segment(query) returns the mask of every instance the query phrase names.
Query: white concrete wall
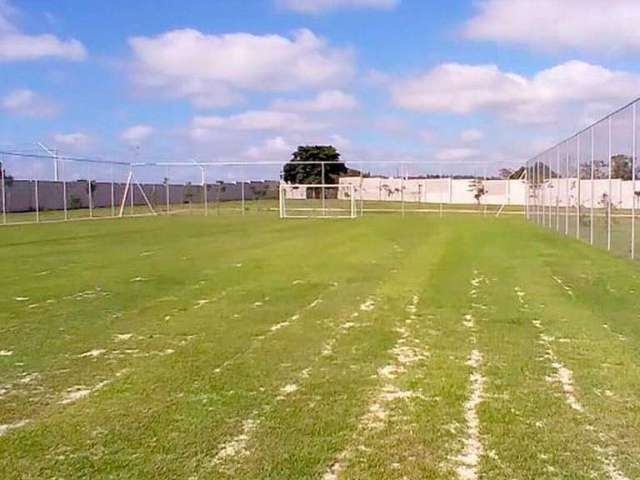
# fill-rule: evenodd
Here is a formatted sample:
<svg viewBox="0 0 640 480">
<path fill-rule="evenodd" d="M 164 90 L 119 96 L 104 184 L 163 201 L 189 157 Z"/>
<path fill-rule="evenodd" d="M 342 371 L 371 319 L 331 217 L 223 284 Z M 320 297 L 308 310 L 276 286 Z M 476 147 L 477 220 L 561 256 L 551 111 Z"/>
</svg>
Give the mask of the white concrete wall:
<svg viewBox="0 0 640 480">
<path fill-rule="evenodd" d="M 566 179 L 552 179 L 545 182 L 537 193 L 538 197 L 538 202 L 546 205 L 571 206 L 576 206 L 579 192 L 580 204 L 587 208 L 603 208 L 607 206 L 609 194 L 609 182 L 611 186 L 610 200 L 613 207 L 628 209 L 632 208 L 635 196 L 632 181 L 613 179 L 580 180 L 578 184 L 576 177 Z M 640 191 L 640 180 L 636 184 L 636 189 Z M 638 206 L 638 199 L 635 204 Z"/>
<path fill-rule="evenodd" d="M 411 179 L 403 180 L 399 178 L 376 178 L 344 177 L 340 179 L 340 184 L 352 184 L 357 199 L 372 201 L 398 201 L 432 203 L 472 204 L 476 203 L 473 186 L 471 179 L 453 179 L 449 178 L 435 179 Z M 483 182 L 487 192 L 481 200 L 481 204 L 510 205 L 525 205 L 526 182 L 519 180 L 487 180 Z"/>
</svg>

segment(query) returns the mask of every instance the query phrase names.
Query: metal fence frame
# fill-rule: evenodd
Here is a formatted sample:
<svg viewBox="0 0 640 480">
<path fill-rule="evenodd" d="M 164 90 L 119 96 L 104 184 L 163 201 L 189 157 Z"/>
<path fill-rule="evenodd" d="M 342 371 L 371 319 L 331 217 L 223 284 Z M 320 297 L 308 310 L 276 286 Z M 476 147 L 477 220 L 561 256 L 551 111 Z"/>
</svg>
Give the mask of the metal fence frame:
<svg viewBox="0 0 640 480">
<path fill-rule="evenodd" d="M 640 166 L 637 162 L 638 106 L 640 102 L 638 98 L 535 156 L 526 162 L 528 197 L 527 219 L 556 231 L 594 245 L 600 245 L 608 251 L 635 259 L 637 255 L 636 234 L 636 213 L 639 194 L 636 188 L 636 180 Z M 614 181 L 618 189 L 617 193 L 614 189 Z M 575 223 L 570 221 L 575 217 Z"/>
<path fill-rule="evenodd" d="M 178 172 L 189 172 L 197 198 L 193 201 L 204 214 L 208 215 L 215 200 L 209 191 L 214 187 L 217 191 L 219 204 L 222 180 L 215 181 L 215 174 L 224 169 L 233 169 L 234 175 L 231 183 L 238 195 L 236 212 L 246 215 L 246 204 L 257 196 L 250 191 L 259 182 L 246 173 L 259 168 L 268 168 L 274 177 L 262 182 L 279 182 L 285 164 L 319 164 L 322 168 L 322 183 L 326 184 L 325 165 L 332 162 L 239 161 L 209 161 L 191 160 L 187 162 L 137 161 L 131 162 L 65 155 L 46 149 L 44 153 L 24 152 L 0 148 L 0 195 L 2 202 L 2 225 L 80 220 L 101 218 L 182 213 L 174 202 L 181 203 L 180 196 L 173 193 L 176 188 L 188 185 L 169 181 Z M 387 199 L 392 204 L 369 208 L 361 187 L 357 205 L 358 215 L 381 212 L 395 212 L 404 215 L 411 212 L 436 213 L 442 216 L 446 213 L 472 213 L 493 214 L 486 201 L 480 209 L 465 210 L 448 206 L 447 196 L 441 188 L 439 200 L 430 200 L 431 208 L 412 203 L 407 185 L 414 184 L 416 179 L 423 178 L 448 183 L 450 204 L 453 185 L 456 180 L 487 182 L 496 179 L 498 168 L 508 166 L 503 162 L 469 161 L 433 162 L 429 161 L 393 160 L 378 161 L 357 160 L 339 162 L 360 171 L 360 183 L 371 178 L 385 178 L 399 183 L 399 198 Z M 19 221 L 8 219 L 4 172 L 7 158 L 22 162 L 22 170 L 26 170 L 18 182 L 32 182 L 32 193 L 35 197 L 32 209 L 33 215 Z M 43 182 L 55 182 L 63 201 L 57 210 L 60 214 L 55 220 L 42 216 L 41 187 L 52 187 Z M 77 182 L 81 183 L 89 202 L 83 207 L 87 214 L 81 217 L 70 214 L 74 207 L 68 204 L 71 186 L 79 189 Z M 28 168 L 30 162 L 44 162 L 53 173 L 53 178 L 44 180 L 36 172 L 37 168 Z M 150 199 L 149 184 L 139 179 L 152 171 L 155 180 L 152 191 L 162 197 L 163 206 Z M 106 203 L 94 197 L 93 189 L 98 186 L 104 199 L 105 189 L 110 190 Z M 392 170 L 393 174 L 367 176 L 369 171 Z M 496 205 L 499 215 L 505 203 Z M 276 215 L 279 209 L 277 205 L 272 210 Z M 517 212 L 507 209 L 506 213 L 513 214 Z M 507 181 L 507 199 L 510 186 Z M 71 170 L 75 170 L 75 176 L 69 174 Z M 95 215 L 98 208 L 103 210 Z M 524 198 L 525 205 L 529 198 Z M 524 210 L 517 213 L 524 215 Z"/>
</svg>

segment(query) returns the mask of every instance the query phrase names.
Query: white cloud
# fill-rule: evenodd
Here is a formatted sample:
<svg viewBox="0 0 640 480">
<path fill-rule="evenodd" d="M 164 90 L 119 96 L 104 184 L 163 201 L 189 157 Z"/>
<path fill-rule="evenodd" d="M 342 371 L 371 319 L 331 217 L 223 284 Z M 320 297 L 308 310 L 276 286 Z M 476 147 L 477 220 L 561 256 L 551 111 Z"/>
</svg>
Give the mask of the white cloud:
<svg viewBox="0 0 640 480">
<path fill-rule="evenodd" d="M 54 134 L 53 139 L 56 144 L 64 146 L 82 147 L 86 146 L 90 144 L 92 140 L 90 136 L 84 133 L 77 132 L 63 134 L 63 133 Z"/>
<path fill-rule="evenodd" d="M 153 127 L 149 125 L 139 124 L 130 127 L 124 130 L 121 134 L 121 139 L 125 141 L 126 143 L 134 145 L 139 144 L 148 138 L 154 131 Z"/>
<path fill-rule="evenodd" d="M 460 140 L 465 143 L 471 143 L 479 140 L 484 137 L 484 133 L 477 129 L 464 129 L 460 134 Z"/>
<path fill-rule="evenodd" d="M 465 25 L 465 35 L 470 38 L 503 42 L 510 42 L 548 49 L 556 49 L 567 48 L 621 50 L 625 49 L 636 50 L 640 48 L 640 3 L 636 0 L 617 0 L 611 1 L 593 0 L 485 0 L 478 3 L 480 12 Z"/>
<path fill-rule="evenodd" d="M 277 4 L 284 8 L 301 13 L 317 13 L 344 8 L 369 8 L 389 10 L 394 8 L 400 4 L 400 0 L 277 0 Z"/>
<path fill-rule="evenodd" d="M 13 24 L 12 19 L 16 14 L 16 10 L 7 2 L 0 0 L 0 62 L 34 60 L 49 57 L 53 57 L 66 60 L 79 61 L 84 60 L 87 56 L 87 51 L 83 44 L 75 39 L 64 40 L 50 34 L 30 35 L 22 32 Z"/>
<path fill-rule="evenodd" d="M 197 116 L 193 118 L 190 131 L 191 137 L 196 140 L 209 138 L 212 132 L 223 130 L 242 131 L 307 131 L 321 129 L 326 125 L 306 118 L 296 113 L 265 110 L 254 110 L 228 116 Z"/>
<path fill-rule="evenodd" d="M 18 89 L 10 92 L 0 100 L 0 107 L 8 112 L 20 115 L 35 117 L 47 117 L 55 115 L 59 109 L 56 104 L 37 93 L 29 89 Z"/>
<path fill-rule="evenodd" d="M 314 98 L 307 100 L 276 100 L 272 105 L 272 109 L 277 110 L 311 112 L 329 112 L 341 110 L 352 110 L 356 108 L 358 104 L 354 97 L 339 90 L 329 90 L 318 93 Z"/>
<path fill-rule="evenodd" d="M 479 155 L 479 151 L 475 149 L 471 148 L 462 147 L 460 148 L 445 148 L 437 151 L 435 156 L 437 160 L 447 161 L 451 161 L 464 160 L 475 157 Z"/>
<path fill-rule="evenodd" d="M 281 136 L 267 139 L 259 146 L 253 146 L 247 149 L 244 156 L 253 160 L 286 160 L 296 148 Z"/>
<path fill-rule="evenodd" d="M 297 31 L 289 38 L 278 35 L 255 35 L 247 33 L 237 33 L 218 35 L 207 34 L 191 29 L 169 31 L 154 37 L 133 37 L 128 40 L 133 53 L 134 82 L 143 89 L 154 89 L 170 96 L 189 99 L 197 107 L 210 107 L 230 105 L 242 99 L 242 93 L 246 91 L 279 92 L 310 88 L 324 88 L 338 85 L 348 80 L 353 74 L 352 54 L 349 50 L 330 47 L 326 41 L 305 29 Z"/>
<path fill-rule="evenodd" d="M 423 74 L 397 82 L 390 88 L 396 105 L 410 110 L 464 114 L 480 110 L 494 110 L 508 119 L 526 123 L 540 123 L 554 121 L 568 109 L 580 106 L 585 112 L 597 105 L 599 110 L 604 106 L 628 100 L 640 89 L 640 75 L 627 72 L 610 70 L 600 66 L 578 61 L 570 61 L 541 71 L 530 77 L 502 71 L 495 65 L 442 64 Z"/>
</svg>

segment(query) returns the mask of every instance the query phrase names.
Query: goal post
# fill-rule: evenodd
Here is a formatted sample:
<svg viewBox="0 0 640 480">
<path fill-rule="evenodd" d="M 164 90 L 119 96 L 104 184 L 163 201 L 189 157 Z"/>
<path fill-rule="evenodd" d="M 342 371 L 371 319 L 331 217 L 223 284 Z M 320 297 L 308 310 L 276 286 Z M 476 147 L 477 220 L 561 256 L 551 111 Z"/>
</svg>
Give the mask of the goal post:
<svg viewBox="0 0 640 480">
<path fill-rule="evenodd" d="M 357 218 L 355 188 L 353 184 L 291 184 L 281 183 L 279 191 L 279 202 L 280 218 Z"/>
</svg>

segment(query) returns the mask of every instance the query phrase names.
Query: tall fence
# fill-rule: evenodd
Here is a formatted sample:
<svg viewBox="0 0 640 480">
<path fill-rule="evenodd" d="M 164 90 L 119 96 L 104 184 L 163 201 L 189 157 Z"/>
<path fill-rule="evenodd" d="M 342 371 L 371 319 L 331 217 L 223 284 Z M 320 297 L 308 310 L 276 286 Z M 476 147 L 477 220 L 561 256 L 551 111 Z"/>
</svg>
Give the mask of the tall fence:
<svg viewBox="0 0 640 480">
<path fill-rule="evenodd" d="M 638 128 L 637 115 L 638 99 L 538 155 L 527 162 L 528 192 L 527 217 L 531 220 L 565 235 L 579 239 L 621 255 L 636 259 L 638 252 L 636 225 L 638 203 L 640 196 L 636 181 L 638 175 L 637 148 Z"/>
<path fill-rule="evenodd" d="M 0 194 L 3 225 L 21 223 L 43 222 L 146 215 L 195 214 L 213 215 L 230 214 L 246 215 L 259 213 L 279 215 L 279 201 L 280 187 L 287 179 L 283 174 L 286 161 L 215 161 L 163 162 L 150 160 L 133 162 L 64 155 L 59 152 L 41 152 L 0 149 Z M 346 188 L 322 189 L 322 194 L 352 192 L 356 199 L 358 215 L 381 213 L 464 213 L 490 215 L 507 214 L 523 214 L 528 200 L 524 170 L 514 171 L 505 164 L 494 162 L 364 161 L 345 161 L 338 175 L 328 162 L 305 162 L 305 168 L 315 165 L 323 174 L 311 172 L 301 183 L 317 183 L 342 184 Z M 311 199 L 319 189 L 296 188 L 295 195 L 303 199 Z"/>
</svg>

